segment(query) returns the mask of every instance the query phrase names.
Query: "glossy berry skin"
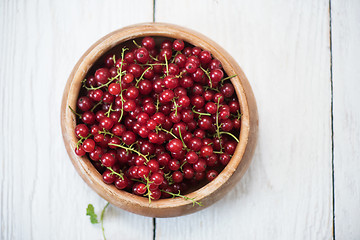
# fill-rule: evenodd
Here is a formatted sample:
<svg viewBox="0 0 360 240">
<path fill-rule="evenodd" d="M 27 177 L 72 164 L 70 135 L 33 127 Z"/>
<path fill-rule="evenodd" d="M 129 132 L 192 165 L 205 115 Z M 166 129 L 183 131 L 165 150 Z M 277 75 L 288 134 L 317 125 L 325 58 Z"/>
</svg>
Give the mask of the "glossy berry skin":
<svg viewBox="0 0 360 240">
<path fill-rule="evenodd" d="M 111 174 L 113 173 L 109 170 L 104 170 L 106 171 L 102 174 L 103 180 L 105 183 L 110 184 L 114 183 L 116 179 L 116 175 L 115 174 Z"/>
<path fill-rule="evenodd" d="M 196 72 L 197 68 L 197 65 L 193 62 L 186 62 L 185 67 L 186 71 L 191 74 Z"/>
<path fill-rule="evenodd" d="M 183 146 L 182 142 L 180 141 L 182 140 L 177 139 L 173 139 L 168 143 L 167 148 L 170 152 L 174 152 L 176 153 L 181 151 Z"/>
<path fill-rule="evenodd" d="M 159 99 L 160 103 L 164 104 L 170 102 L 174 97 L 175 96 L 173 91 L 168 89 L 166 90 L 165 90 L 160 94 Z"/>
<path fill-rule="evenodd" d="M 95 115 L 94 113 L 90 111 L 87 111 L 83 113 L 81 117 L 81 120 L 86 124 L 91 125 L 95 123 L 96 119 Z"/>
<path fill-rule="evenodd" d="M 86 97 L 88 96 L 82 96 L 84 97 L 80 97 L 77 102 L 77 106 L 81 111 L 86 112 L 84 111 L 89 111 L 93 106 L 93 104 L 90 98 Z"/>
<path fill-rule="evenodd" d="M 120 84 L 116 83 L 111 83 L 109 86 L 109 93 L 115 96 L 119 94 L 120 94 L 121 90 Z"/>
<path fill-rule="evenodd" d="M 135 142 L 136 138 L 136 137 L 134 133 L 130 131 L 126 131 L 123 135 L 122 138 L 125 144 L 130 145 Z"/>
<path fill-rule="evenodd" d="M 74 151 L 75 151 L 76 155 L 80 156 L 84 156 L 86 153 L 82 146 L 78 146 L 80 147 L 76 147 Z"/>
<path fill-rule="evenodd" d="M 175 171 L 179 169 L 180 168 L 180 164 L 178 160 L 174 159 L 173 159 L 171 160 L 170 160 L 168 164 L 168 168 L 173 171 Z"/>
<path fill-rule="evenodd" d="M 229 83 L 225 83 L 221 88 L 220 90 L 221 92 L 224 96 L 229 98 L 230 97 L 234 94 L 235 91 L 233 85 Z"/>
<path fill-rule="evenodd" d="M 200 138 L 195 137 L 193 138 L 189 141 L 189 148 L 194 151 L 196 152 L 200 150 L 202 145 L 202 142 Z"/>
<path fill-rule="evenodd" d="M 213 152 L 213 148 L 210 146 L 202 146 L 200 150 L 200 156 L 203 157 L 207 157 L 211 156 Z"/>
<path fill-rule="evenodd" d="M 204 159 L 200 158 L 194 165 L 193 163 L 193 167 L 196 172 L 204 172 L 206 170 L 207 166 L 206 161 Z"/>
<path fill-rule="evenodd" d="M 205 65 L 209 63 L 212 59 L 210 52 L 206 51 L 202 51 L 200 54 L 199 58 L 202 65 Z"/>
<path fill-rule="evenodd" d="M 175 183 L 179 183 L 183 181 L 183 174 L 179 171 L 174 171 L 172 175 L 172 178 Z"/>
<path fill-rule="evenodd" d="M 97 101 L 98 102 L 102 100 L 103 95 L 103 91 L 101 89 L 97 89 L 95 90 L 91 90 L 89 93 L 89 98 L 94 101 Z"/>
<path fill-rule="evenodd" d="M 208 172 L 207 170 L 206 177 L 209 182 L 210 182 L 215 179 L 218 175 L 218 172 L 215 170 L 209 170 Z"/>
<path fill-rule="evenodd" d="M 217 111 L 217 105 L 213 102 L 207 102 L 205 106 L 205 108 L 206 112 L 207 112 L 211 114 L 215 114 Z"/>
<path fill-rule="evenodd" d="M 133 189 L 133 193 L 137 195 L 142 195 L 146 193 L 146 185 L 143 183 L 138 183 L 134 185 Z"/>
<path fill-rule="evenodd" d="M 89 128 L 84 124 L 78 124 L 75 128 L 75 133 L 78 138 L 82 137 L 84 138 L 88 136 L 89 134 Z"/>
<path fill-rule="evenodd" d="M 186 155 L 186 160 L 188 163 L 193 164 L 197 162 L 198 160 L 198 156 L 195 151 L 189 151 Z"/>
<path fill-rule="evenodd" d="M 136 51 L 135 58 L 138 62 L 143 64 L 147 62 L 150 59 L 148 50 L 145 48 L 140 48 Z"/>
<path fill-rule="evenodd" d="M 101 159 L 101 163 L 106 167 L 112 167 L 115 163 L 116 161 L 115 156 L 109 153 L 106 153 L 102 155 Z"/>
<path fill-rule="evenodd" d="M 115 187 L 121 190 L 124 189 L 129 186 L 130 182 L 126 176 L 123 176 L 123 179 L 121 178 L 116 179 L 114 185 L 115 183 Z"/>
<path fill-rule="evenodd" d="M 106 129 L 109 130 L 113 127 L 114 123 L 114 121 L 110 118 L 106 116 L 104 116 L 100 121 L 100 125 L 101 127 Z"/>
<path fill-rule="evenodd" d="M 154 184 L 158 185 L 161 185 L 164 180 L 164 178 L 162 174 L 158 173 L 156 173 L 156 172 L 152 174 L 150 178 L 150 182 L 151 180 Z"/>
<path fill-rule="evenodd" d="M 231 159 L 230 155 L 225 153 L 223 154 L 221 154 L 219 158 L 220 163 L 225 166 L 228 164 Z"/>
<path fill-rule="evenodd" d="M 182 51 L 184 49 L 185 45 L 183 40 L 178 39 L 174 41 L 172 45 L 173 49 L 176 51 Z"/>
<path fill-rule="evenodd" d="M 109 76 L 110 78 L 110 73 L 108 69 L 106 68 L 101 68 L 96 71 L 94 76 L 95 76 L 96 81 L 101 84 L 103 84 L 107 83 Z"/>
<path fill-rule="evenodd" d="M 143 46 L 148 50 L 154 49 L 155 47 L 155 40 L 151 37 L 145 37 L 142 41 L 142 46 Z"/>
<path fill-rule="evenodd" d="M 179 83 L 178 78 L 174 77 L 176 76 L 168 75 L 170 76 L 166 76 L 164 79 L 164 83 L 165 87 L 169 89 L 173 89 L 177 87 L 178 85 L 179 87 Z"/>
<path fill-rule="evenodd" d="M 214 82 L 216 83 L 221 82 L 219 81 L 223 78 L 224 74 L 222 70 L 220 69 L 214 69 L 216 70 L 212 70 L 210 73 L 210 77 L 213 83 Z"/>
<path fill-rule="evenodd" d="M 84 151 L 89 153 L 93 151 L 95 148 L 95 141 L 92 139 L 86 139 L 83 143 L 82 148 L 83 146 Z"/>
</svg>

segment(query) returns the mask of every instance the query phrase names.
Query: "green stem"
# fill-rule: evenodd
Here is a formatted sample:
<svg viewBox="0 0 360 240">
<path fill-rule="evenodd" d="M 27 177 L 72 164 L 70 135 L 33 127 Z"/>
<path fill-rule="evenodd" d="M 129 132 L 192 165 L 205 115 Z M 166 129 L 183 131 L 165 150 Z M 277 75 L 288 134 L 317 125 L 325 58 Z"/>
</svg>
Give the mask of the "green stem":
<svg viewBox="0 0 360 240">
<path fill-rule="evenodd" d="M 151 66 L 149 67 L 153 66 L 162 65 L 167 65 L 163 63 L 157 63 L 149 64 L 151 63 L 146 63 L 144 64 L 139 64 L 137 65 L 144 66 Z"/>
<path fill-rule="evenodd" d="M 184 148 L 188 151 L 190 151 L 190 149 L 188 149 L 188 148 L 183 140 L 181 133 L 181 130 L 179 126 L 179 136 L 181 141 L 182 141 Z"/>
<path fill-rule="evenodd" d="M 168 63 L 166 54 L 164 54 L 166 67 L 166 74 L 168 77 Z"/>
<path fill-rule="evenodd" d="M 101 213 L 101 217 L 100 219 L 102 231 L 103 236 L 104 240 L 106 240 L 104 226 L 103 227 L 103 222 L 104 214 L 106 209 L 109 205 L 109 202 L 108 202 L 103 209 Z"/>
<path fill-rule="evenodd" d="M 190 198 L 186 196 L 180 194 L 180 190 L 177 194 L 175 194 L 171 192 L 166 191 L 161 189 L 160 191 L 161 191 L 173 196 L 174 197 L 180 197 L 186 200 L 189 200 L 193 202 L 193 206 L 195 206 L 195 204 L 200 205 L 198 206 L 203 206 L 201 202 L 199 202 L 195 201 L 195 198 Z"/>
<path fill-rule="evenodd" d="M 141 48 L 141 47 L 134 39 L 133 41 L 134 45 L 139 48 Z"/>
<path fill-rule="evenodd" d="M 172 133 L 172 132 L 165 129 L 160 126 L 159 125 L 158 129 L 167 133 L 173 136 L 173 137 L 178 139 L 178 137 Z"/>
<path fill-rule="evenodd" d="M 124 110 L 122 109 L 121 108 L 121 112 L 118 122 L 120 122 L 123 116 L 123 114 Z"/>
<path fill-rule="evenodd" d="M 154 60 L 154 61 L 158 61 L 158 59 L 154 57 L 150 54 L 149 53 L 150 58 Z"/>
<path fill-rule="evenodd" d="M 151 199 L 153 199 L 153 197 L 151 195 L 150 187 L 150 183 L 154 183 L 148 179 L 149 178 L 145 176 L 144 178 L 146 181 L 146 183 L 144 183 L 147 190 L 147 193 L 143 196 L 148 196 L 149 202 L 150 205 L 151 203 Z"/>
<path fill-rule="evenodd" d="M 221 79 L 221 82 L 226 81 L 224 80 L 230 79 L 237 76 L 237 74 L 231 76 L 229 76 L 225 78 Z"/>
<path fill-rule="evenodd" d="M 82 116 L 72 109 L 71 106 L 68 106 L 72 113 L 73 113 L 81 119 L 82 117 Z"/>
<path fill-rule="evenodd" d="M 224 153 L 221 151 L 213 151 L 213 153 L 220 154 Z"/>
<path fill-rule="evenodd" d="M 201 116 L 205 115 L 203 116 L 211 116 L 211 114 L 209 113 L 205 113 L 197 112 L 195 109 L 195 105 L 194 107 L 193 105 L 192 110 L 194 113 L 199 115 Z"/>
<path fill-rule="evenodd" d="M 115 171 L 110 167 L 107 167 L 107 169 L 111 171 L 111 174 L 114 174 L 118 176 L 123 180 L 124 180 L 123 174 L 119 173 Z"/>
<path fill-rule="evenodd" d="M 146 161 L 146 163 L 150 161 L 149 160 L 145 155 L 138 151 L 130 147 L 126 147 L 122 145 L 110 143 L 108 144 L 110 145 L 122 148 L 126 150 L 131 151 L 136 153 L 140 156 L 144 157 Z"/>
<path fill-rule="evenodd" d="M 150 67 L 146 69 L 142 74 L 139 79 L 136 80 L 135 88 L 136 86 L 137 88 L 139 83 L 143 78 L 145 73 L 150 69 L 152 68 Z"/>
<path fill-rule="evenodd" d="M 210 77 L 209 72 L 200 66 L 200 68 L 206 75 L 210 81 L 210 86 L 212 89 L 212 81 Z"/>
<path fill-rule="evenodd" d="M 92 136 L 91 132 L 88 136 L 84 137 L 80 137 L 80 138 L 77 143 L 76 146 L 77 150 L 79 147 L 79 145 L 83 143 L 83 141 L 87 139 L 91 136 Z"/>
<path fill-rule="evenodd" d="M 110 114 L 112 110 L 112 102 L 111 104 L 108 111 L 104 114 L 105 116 L 109 117 Z"/>
<path fill-rule="evenodd" d="M 219 123 L 219 119 L 218 114 L 219 116 L 218 111 L 219 111 L 219 107 L 220 99 L 222 98 L 218 98 L 217 106 L 216 115 L 216 130 L 217 136 L 220 142 L 220 146 L 222 150 L 222 148 L 220 138 L 220 130 Z"/>
<path fill-rule="evenodd" d="M 238 142 L 240 141 L 236 138 L 238 137 L 235 137 L 232 133 L 228 132 L 219 132 L 220 136 L 222 134 L 227 134 L 231 136 Z"/>
<path fill-rule="evenodd" d="M 96 108 L 98 106 L 102 103 L 102 100 L 101 100 L 96 104 L 95 104 L 93 108 L 92 107 L 91 112 L 93 112 Z"/>
</svg>

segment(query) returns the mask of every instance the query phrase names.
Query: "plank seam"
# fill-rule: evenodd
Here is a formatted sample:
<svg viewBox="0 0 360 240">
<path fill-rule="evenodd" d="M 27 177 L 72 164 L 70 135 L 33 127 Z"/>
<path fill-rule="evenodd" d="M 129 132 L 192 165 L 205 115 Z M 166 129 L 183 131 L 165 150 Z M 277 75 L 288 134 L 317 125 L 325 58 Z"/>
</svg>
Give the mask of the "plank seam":
<svg viewBox="0 0 360 240">
<path fill-rule="evenodd" d="M 156 0 L 153 0 L 153 22 L 155 22 L 155 18 L 156 6 Z"/>
<path fill-rule="evenodd" d="M 335 193 L 334 172 L 334 130 L 333 119 L 334 121 L 333 114 L 333 71 L 332 64 L 333 66 L 332 46 L 332 17 L 331 0 L 329 0 L 329 34 L 330 54 L 330 80 L 331 100 L 331 150 L 332 170 L 332 203 L 333 207 L 332 212 L 333 216 L 332 220 L 333 224 L 333 232 L 332 232 L 334 240 L 336 239 L 335 230 Z"/>
</svg>

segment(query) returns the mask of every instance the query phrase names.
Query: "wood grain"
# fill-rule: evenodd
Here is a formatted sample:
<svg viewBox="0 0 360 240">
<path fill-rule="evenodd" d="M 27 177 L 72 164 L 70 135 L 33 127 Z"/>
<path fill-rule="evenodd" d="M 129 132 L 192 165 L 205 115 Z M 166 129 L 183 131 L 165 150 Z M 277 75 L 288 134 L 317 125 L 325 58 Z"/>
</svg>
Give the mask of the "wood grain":
<svg viewBox="0 0 360 240">
<path fill-rule="evenodd" d="M 346 1 L 332 0 L 332 35 L 333 103 L 334 133 L 334 173 L 335 195 L 335 233 L 337 239 L 360 239 L 360 231 L 359 227 L 360 219 L 360 179 L 359 175 L 360 171 L 360 110 L 359 106 L 360 100 L 360 83 L 359 79 L 360 73 L 360 67 L 359 63 L 360 53 L 360 31 L 359 27 L 360 23 L 360 1 Z"/>
<path fill-rule="evenodd" d="M 185 217 L 169 219 L 157 219 L 157 239 L 192 239 L 212 239 L 216 236 L 227 239 L 332 239 L 332 195 L 331 126 L 330 109 L 331 103 L 328 1 L 183 1 L 181 6 L 170 0 L 156 0 L 156 21 L 185 25 L 210 37 L 226 49 L 238 62 L 243 69 L 253 87 L 259 110 L 259 142 L 255 157 L 249 169 L 234 191 L 230 192 L 225 198 L 208 209 Z"/>
<path fill-rule="evenodd" d="M 0 186 L 1 190 L 0 203 L 0 239 L 102 239 L 100 225 L 91 225 L 88 217 L 85 212 L 88 203 L 93 203 L 98 214 L 106 202 L 90 189 L 77 174 L 66 153 L 60 132 L 60 103 L 66 80 L 77 60 L 93 42 L 113 30 L 133 23 L 152 21 L 152 1 L 69 1 L 22 1 L 0 1 L 0 29 L 1 33 L 0 44 L 1 53 L 0 58 L 1 113 L 0 122 L 1 129 L 0 148 Z M 139 216 L 122 211 L 110 206 L 105 216 L 105 228 L 109 239 L 116 239 L 120 234 L 122 239 L 152 239 L 153 226 L 152 219 Z M 125 14 L 135 5 L 142 6 L 136 10 L 137 14 Z"/>
</svg>

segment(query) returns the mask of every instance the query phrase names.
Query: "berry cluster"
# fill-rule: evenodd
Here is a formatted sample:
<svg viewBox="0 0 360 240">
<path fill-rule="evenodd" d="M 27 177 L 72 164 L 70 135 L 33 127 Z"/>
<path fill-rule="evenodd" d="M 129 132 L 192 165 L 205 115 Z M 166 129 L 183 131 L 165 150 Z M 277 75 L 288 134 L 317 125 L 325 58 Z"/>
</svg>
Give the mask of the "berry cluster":
<svg viewBox="0 0 360 240">
<path fill-rule="evenodd" d="M 141 46 L 134 41 L 134 49 L 122 48 L 120 56 L 112 55 L 106 56 L 102 67 L 90 72 L 84 81 L 77 103 L 78 113 L 71 109 L 78 118 L 75 133 L 79 140 L 74 152 L 80 156 L 88 155 L 96 169 L 101 173 L 104 182 L 141 196 L 147 196 L 149 200 L 176 196 L 188 199 L 181 194 L 216 178 L 218 174 L 229 162 L 237 146 L 241 118 L 239 102 L 229 79 L 235 76 L 225 76 L 219 60 L 213 58 L 210 52 L 190 45 L 181 40 L 164 40 L 157 46 L 154 37 L 144 37 Z"/>
</svg>

